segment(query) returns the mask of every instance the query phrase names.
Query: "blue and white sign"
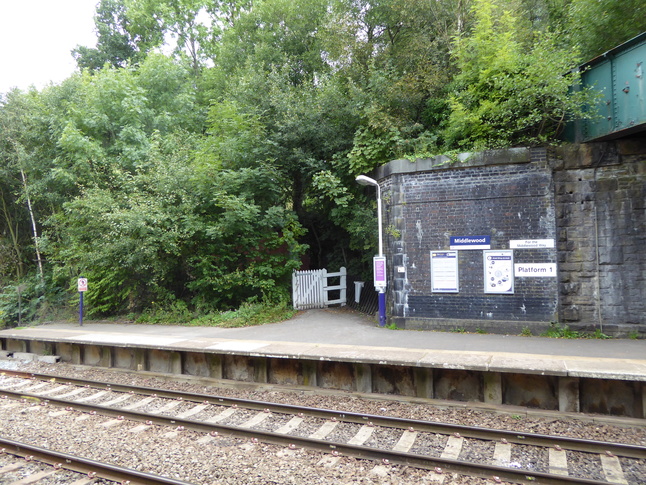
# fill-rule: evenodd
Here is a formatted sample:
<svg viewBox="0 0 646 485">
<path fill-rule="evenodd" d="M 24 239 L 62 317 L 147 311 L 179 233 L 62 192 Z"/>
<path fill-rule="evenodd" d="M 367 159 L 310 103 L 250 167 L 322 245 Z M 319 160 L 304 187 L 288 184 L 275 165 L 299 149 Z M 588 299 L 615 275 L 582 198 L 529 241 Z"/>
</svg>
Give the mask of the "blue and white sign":
<svg viewBox="0 0 646 485">
<path fill-rule="evenodd" d="M 513 251 L 509 250 L 502 250 L 500 251 L 483 251 L 484 263 L 484 293 L 514 294 L 514 274 Z"/>
<path fill-rule="evenodd" d="M 491 245 L 490 242 L 491 236 L 459 236 L 457 237 L 450 237 L 450 250 L 469 250 L 486 249 L 490 249 Z"/>
</svg>

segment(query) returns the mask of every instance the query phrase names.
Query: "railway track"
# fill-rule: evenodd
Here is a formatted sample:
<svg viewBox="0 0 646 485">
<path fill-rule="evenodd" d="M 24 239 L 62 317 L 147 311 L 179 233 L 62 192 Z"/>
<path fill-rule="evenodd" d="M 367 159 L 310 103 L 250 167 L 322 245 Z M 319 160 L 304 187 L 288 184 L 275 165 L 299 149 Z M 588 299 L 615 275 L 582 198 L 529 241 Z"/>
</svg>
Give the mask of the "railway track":
<svg viewBox="0 0 646 485">
<path fill-rule="evenodd" d="M 57 484 L 84 485 L 96 484 L 163 485 L 191 485 L 184 482 L 96 461 L 11 440 L 0 438 L 0 482 L 15 485 L 35 484 L 53 478 Z"/>
<path fill-rule="evenodd" d="M 123 385 L 11 371 L 5 371 L 0 379 L 0 398 L 20 400 L 29 405 L 55 406 L 86 413 L 94 413 L 110 416 L 117 420 L 139 421 L 142 428 L 159 425 L 192 430 L 205 434 L 200 440 L 205 443 L 222 435 L 232 435 L 258 442 L 272 443 L 292 448 L 305 448 L 326 452 L 330 462 L 349 456 L 370 459 L 383 464 L 402 464 L 434 471 L 440 480 L 447 472 L 517 483 L 612 483 L 637 484 L 646 482 L 646 447 L 631 445 L 507 431 L 303 407 Z"/>
</svg>

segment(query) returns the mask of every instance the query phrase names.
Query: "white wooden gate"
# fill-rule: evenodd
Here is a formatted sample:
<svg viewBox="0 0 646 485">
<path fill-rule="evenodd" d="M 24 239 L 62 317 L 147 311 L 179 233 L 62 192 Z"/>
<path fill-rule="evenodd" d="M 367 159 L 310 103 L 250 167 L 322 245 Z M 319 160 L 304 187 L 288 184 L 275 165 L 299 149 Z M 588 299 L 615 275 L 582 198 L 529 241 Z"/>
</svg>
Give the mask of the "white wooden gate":
<svg viewBox="0 0 646 485">
<path fill-rule="evenodd" d="M 335 273 L 328 273 L 326 269 L 318 270 L 298 271 L 294 271 L 292 277 L 293 299 L 293 304 L 295 309 L 300 310 L 319 308 L 323 308 L 333 304 L 341 304 L 343 307 L 346 303 L 346 267 L 341 267 L 340 271 Z M 339 299 L 329 300 L 329 291 L 340 290 L 340 295 Z M 328 285 L 328 279 L 338 277 L 341 279 L 339 285 Z"/>
</svg>

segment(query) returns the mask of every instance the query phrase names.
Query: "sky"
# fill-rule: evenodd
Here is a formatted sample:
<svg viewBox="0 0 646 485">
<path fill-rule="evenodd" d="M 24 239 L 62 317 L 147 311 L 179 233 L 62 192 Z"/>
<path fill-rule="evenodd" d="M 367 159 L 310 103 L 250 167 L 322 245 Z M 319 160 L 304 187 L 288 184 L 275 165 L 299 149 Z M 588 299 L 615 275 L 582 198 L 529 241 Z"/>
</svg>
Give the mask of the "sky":
<svg viewBox="0 0 646 485">
<path fill-rule="evenodd" d="M 70 52 L 78 45 L 96 47 L 96 35 L 94 31 L 94 15 L 96 6 L 99 0 L 0 0 L 0 93 L 5 93 L 15 87 L 26 91 L 31 85 L 40 90 L 51 82 L 58 84 L 75 72 L 76 64 Z"/>
</svg>

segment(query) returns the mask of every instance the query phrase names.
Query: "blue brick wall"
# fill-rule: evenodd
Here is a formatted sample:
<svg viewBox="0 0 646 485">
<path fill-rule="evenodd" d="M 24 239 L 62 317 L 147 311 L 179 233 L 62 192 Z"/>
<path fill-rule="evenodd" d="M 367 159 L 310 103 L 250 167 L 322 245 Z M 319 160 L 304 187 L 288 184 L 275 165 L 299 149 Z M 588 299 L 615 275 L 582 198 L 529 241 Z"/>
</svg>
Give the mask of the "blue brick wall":
<svg viewBox="0 0 646 485">
<path fill-rule="evenodd" d="M 441 157 L 411 163 L 405 160 L 394 161 L 378 169 L 374 177 L 380 181 L 384 200 L 388 266 L 390 318 L 399 325 L 410 328 L 459 328 L 509 332 L 528 328 L 540 331 L 556 320 L 583 329 L 599 328 L 618 335 L 631 331 L 646 335 L 646 257 L 643 250 L 646 230 L 646 139 L 642 138 L 594 145 L 573 145 L 553 150 L 523 148 L 484 152 L 458 160 Z M 515 277 L 513 294 L 485 294 L 483 250 L 459 250 L 459 293 L 433 293 L 431 283 L 430 251 L 449 250 L 451 236 L 490 236 L 491 250 L 508 250 L 511 240 L 544 239 L 555 241 L 555 248 L 513 249 L 514 263 L 551 263 L 557 265 L 557 277 Z"/>
<path fill-rule="evenodd" d="M 555 319 L 557 308 L 557 278 L 517 278 L 514 295 L 484 294 L 483 250 L 459 250 L 459 294 L 435 293 L 431 292 L 430 263 L 430 251 L 449 249 L 451 236 L 489 235 L 491 239 L 491 249 L 507 249 L 512 239 L 555 239 L 554 207 L 550 169 L 543 163 L 530 163 L 529 158 L 523 163 L 506 164 L 504 158 L 499 163 L 471 167 L 460 165 L 448 168 L 393 176 L 389 186 L 390 196 L 386 220 L 401 234 L 400 243 L 395 243 L 392 264 L 394 304 L 392 310 L 393 317 L 423 318 L 540 321 L 548 322 Z M 555 249 L 515 250 L 515 262 L 557 262 Z"/>
</svg>

